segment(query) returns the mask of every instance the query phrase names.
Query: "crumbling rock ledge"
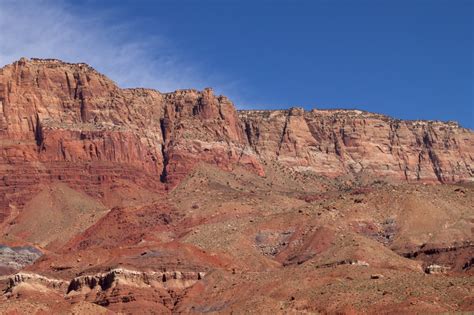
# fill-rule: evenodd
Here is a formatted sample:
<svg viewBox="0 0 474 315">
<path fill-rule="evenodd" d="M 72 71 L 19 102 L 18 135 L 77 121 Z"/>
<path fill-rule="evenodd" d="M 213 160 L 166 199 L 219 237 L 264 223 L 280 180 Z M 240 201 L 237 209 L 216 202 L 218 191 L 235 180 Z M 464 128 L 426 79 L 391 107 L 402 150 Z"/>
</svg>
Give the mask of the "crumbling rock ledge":
<svg viewBox="0 0 474 315">
<path fill-rule="evenodd" d="M 118 268 L 105 273 L 92 275 L 79 276 L 70 281 L 66 294 L 70 294 L 73 292 L 92 290 L 96 289 L 105 291 L 119 284 L 123 284 L 140 287 L 155 287 L 171 289 L 183 289 L 191 286 L 204 277 L 205 273 L 203 272 L 189 272 L 174 271 L 156 272 L 152 271 L 148 272 L 136 271 L 126 269 Z"/>
<path fill-rule="evenodd" d="M 40 288 L 38 287 L 59 291 L 63 291 L 68 287 L 68 282 L 64 280 L 50 278 L 34 273 L 20 272 L 12 276 L 8 276 L 0 278 L 1 280 L 8 279 L 8 285 L 4 292 L 5 294 L 13 293 L 14 289 L 24 284 L 28 284 L 33 288 Z"/>
<path fill-rule="evenodd" d="M 161 288 L 175 290 L 179 290 L 187 288 L 193 285 L 205 276 L 205 272 L 179 271 L 166 271 L 162 272 L 148 271 L 137 271 L 121 268 L 117 268 L 107 272 L 91 275 L 85 275 L 76 277 L 69 281 L 51 278 L 41 275 L 33 273 L 21 272 L 9 277 L 3 277 L 3 280 L 8 279 L 8 285 L 4 292 L 7 296 L 15 293 L 16 289 L 26 285 L 30 288 L 37 290 L 52 290 L 65 295 L 65 297 L 77 294 L 85 294 L 92 290 L 101 291 L 106 291 L 119 285 L 124 285 L 138 287 L 144 287 Z"/>
</svg>

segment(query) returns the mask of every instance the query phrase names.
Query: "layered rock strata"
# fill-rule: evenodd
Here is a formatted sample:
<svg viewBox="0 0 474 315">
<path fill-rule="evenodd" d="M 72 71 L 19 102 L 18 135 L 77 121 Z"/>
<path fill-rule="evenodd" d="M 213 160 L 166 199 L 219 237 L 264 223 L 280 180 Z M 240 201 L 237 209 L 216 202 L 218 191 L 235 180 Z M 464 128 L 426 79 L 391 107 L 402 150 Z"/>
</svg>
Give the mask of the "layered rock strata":
<svg viewBox="0 0 474 315">
<path fill-rule="evenodd" d="M 456 122 L 420 121 L 405 121 L 395 119 L 382 115 L 355 110 L 317 110 L 305 111 L 299 107 L 288 110 L 268 111 L 240 111 L 239 115 L 249 143 L 262 160 L 276 160 L 288 166 L 332 177 L 347 175 L 365 175 L 375 178 L 408 181 L 441 182 L 472 181 L 474 177 L 474 134 L 471 130 L 460 127 Z"/>
<path fill-rule="evenodd" d="M 474 177 L 474 133 L 454 123 L 397 120 L 381 115 L 352 110 L 318 110 L 306 111 L 297 108 L 277 111 L 238 111 L 225 96 L 215 96 L 210 88 L 203 91 L 187 90 L 165 93 L 147 89 L 121 89 L 112 81 L 85 64 L 72 64 L 50 59 L 22 59 L 0 69 L 0 210 L 0 222 L 4 222 L 16 215 L 27 200 L 39 190 L 38 183 L 47 183 L 58 180 L 94 196 L 103 196 L 113 182 L 120 180 L 131 181 L 142 187 L 159 190 L 166 185 L 172 187 L 200 162 L 214 164 L 227 171 L 239 165 L 264 176 L 264 163 L 275 161 L 295 169 L 332 177 L 364 175 L 374 179 L 384 178 L 393 180 L 435 182 L 472 181 Z"/>
<path fill-rule="evenodd" d="M 160 272 L 150 271 L 148 272 L 117 268 L 104 273 L 80 276 L 74 278 L 69 281 L 47 277 L 34 273 L 21 272 L 11 276 L 3 277 L 8 280 L 7 293 L 14 294 L 17 288 L 25 284 L 31 287 L 41 287 L 45 289 L 53 290 L 65 295 L 69 295 L 84 294 L 92 290 L 101 291 L 105 291 L 119 285 L 123 285 L 139 287 L 153 287 L 171 289 L 184 289 L 193 285 L 205 276 L 205 272 L 181 271 L 168 271 Z"/>
<path fill-rule="evenodd" d="M 72 187 L 81 189 L 94 196 L 102 196 L 112 182 L 120 179 L 132 181 L 143 187 L 161 189 L 164 183 L 173 185 L 198 163 L 203 162 L 213 163 L 224 169 L 231 169 L 237 162 L 260 174 L 264 172 L 256 157 L 246 146 L 244 133 L 241 128 L 235 108 L 227 98 L 214 95 L 210 88 L 203 91 L 185 90 L 164 94 L 153 90 L 141 89 L 120 89 L 110 80 L 85 64 L 70 64 L 55 60 L 33 59 L 22 59 L 0 70 L 0 194 L 1 222 L 13 216 L 16 209 L 21 208 L 26 200 L 38 190 L 38 183 L 58 180 L 66 183 Z"/>
</svg>

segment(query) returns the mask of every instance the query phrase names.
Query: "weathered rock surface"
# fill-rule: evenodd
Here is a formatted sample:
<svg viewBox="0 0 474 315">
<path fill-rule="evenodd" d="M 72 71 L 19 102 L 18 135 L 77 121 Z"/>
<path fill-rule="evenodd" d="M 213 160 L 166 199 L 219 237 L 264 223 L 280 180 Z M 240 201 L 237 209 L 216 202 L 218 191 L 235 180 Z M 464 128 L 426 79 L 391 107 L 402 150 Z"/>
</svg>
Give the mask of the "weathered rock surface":
<svg viewBox="0 0 474 315">
<path fill-rule="evenodd" d="M 94 314 L 104 311 L 132 314 L 156 313 L 173 314 L 208 312 L 221 313 L 304 313 L 401 313 L 472 312 L 472 239 L 474 192 L 474 183 L 432 185 L 375 183 L 364 186 L 341 185 L 339 181 L 317 176 L 305 176 L 277 163 L 270 163 L 265 168 L 266 176 L 258 176 L 237 166 L 231 173 L 209 164 L 200 165 L 170 192 L 161 194 L 157 201 L 141 200 L 143 205 L 115 207 L 86 230 L 76 230 L 76 236 L 61 247 L 42 248 L 44 255 L 20 272 L 21 278 L 1 277 L 0 313 L 61 313 Z M 443 273 L 428 277 L 424 268 L 434 264 L 450 268 Z M 35 218 L 18 215 L 15 226 Z M 56 221 L 42 221 L 54 232 Z M 383 275 L 377 279 L 371 279 L 373 275 Z M 319 180 L 328 186 L 318 185 Z"/>
<path fill-rule="evenodd" d="M 453 123 L 396 120 L 385 116 L 358 111 L 338 110 L 318 110 L 306 111 L 296 108 L 284 111 L 236 111 L 232 103 L 224 96 L 215 96 L 210 88 L 203 91 L 187 90 L 165 93 L 147 89 L 121 89 L 112 81 L 85 64 L 71 64 L 49 59 L 22 59 L 0 70 L 0 222 L 7 222 L 15 217 L 23 206 L 39 189 L 37 184 L 60 180 L 75 189 L 79 189 L 93 196 L 103 197 L 113 183 L 118 180 L 131 181 L 144 188 L 160 190 L 167 185 L 174 186 L 201 162 L 213 164 L 224 170 L 230 170 L 240 164 L 260 175 L 264 175 L 263 163 L 275 161 L 298 170 L 333 177 L 367 177 L 373 179 L 385 178 L 390 180 L 436 182 L 472 181 L 474 177 L 474 133 Z"/>
<path fill-rule="evenodd" d="M 74 278 L 69 281 L 60 279 L 50 278 L 39 274 L 22 272 L 6 277 L 8 284 L 3 295 L 8 298 L 41 292 L 45 296 L 50 296 L 58 298 L 73 304 L 84 301 L 96 304 L 120 309 L 122 304 L 133 302 L 146 303 L 147 299 L 155 305 L 155 309 L 162 307 L 162 311 L 167 313 L 173 308 L 174 302 L 180 292 L 194 285 L 205 276 L 205 272 L 175 271 L 160 272 L 148 271 L 140 271 L 118 268 L 102 273 L 79 276 Z"/>
<path fill-rule="evenodd" d="M 63 291 L 68 288 L 68 282 L 64 280 L 58 279 L 54 279 L 35 273 L 20 272 L 12 276 L 3 277 L 8 280 L 8 286 L 5 291 L 6 292 L 11 294 L 21 286 L 26 284 L 27 287 L 35 289 L 41 287 L 45 289 Z"/>
<path fill-rule="evenodd" d="M 4 245 L 0 245 L 0 275 L 4 273 L 6 274 L 11 273 L 16 270 L 19 270 L 24 267 L 31 264 L 42 255 L 42 252 L 35 248 L 30 246 L 24 246 L 12 247 Z"/>
<path fill-rule="evenodd" d="M 106 291 L 118 285 L 124 285 L 140 287 L 155 287 L 171 289 L 184 289 L 191 286 L 201 279 L 205 276 L 205 272 L 175 271 L 166 271 L 162 272 L 148 271 L 148 272 L 117 268 L 104 273 L 79 276 L 74 278 L 69 281 L 50 278 L 39 274 L 24 272 L 20 272 L 11 276 L 7 276 L 8 282 L 7 292 L 14 293 L 15 289 L 22 284 L 26 284 L 46 287 L 44 288 L 55 290 L 62 294 L 72 296 L 80 293 L 84 294 L 93 290 Z"/>
<path fill-rule="evenodd" d="M 293 108 L 289 110 L 269 111 L 243 111 L 239 113 L 249 143 L 263 160 L 271 159 L 302 170 L 307 170 L 333 177 L 341 176 L 349 174 L 396 180 L 435 182 L 454 182 L 462 180 L 472 181 L 474 177 L 474 134 L 471 130 L 460 127 L 457 123 L 451 122 L 446 123 L 434 121 L 405 121 L 393 119 L 386 116 L 355 110 L 317 110 L 305 111 L 299 108 Z"/>
<path fill-rule="evenodd" d="M 229 169 L 237 162 L 261 174 L 263 170 L 256 158 L 246 147 L 236 110 L 229 100 L 221 96 L 214 96 L 211 88 L 201 92 L 194 90 L 185 90 L 167 94 L 145 89 L 120 89 L 113 82 L 85 64 L 69 64 L 56 60 L 22 59 L 0 70 L 0 194 L 1 222 L 15 215 L 15 209 L 20 208 L 32 193 L 36 191 L 37 183 L 60 180 L 75 188 L 79 188 L 94 196 L 102 195 L 114 180 L 121 179 L 133 181 L 143 187 L 161 189 L 163 182 L 174 184 L 200 161 L 212 163 L 224 169 Z"/>
<path fill-rule="evenodd" d="M 0 277 L 0 313 L 16 314 L 57 313 L 95 314 L 109 312 L 132 314 L 233 313 L 429 313 L 474 311 L 472 230 L 474 225 L 473 132 L 451 123 L 394 120 L 386 116 L 351 110 L 324 110 L 237 111 L 227 98 L 214 95 L 211 89 L 165 93 L 144 89 L 121 89 L 86 64 L 70 64 L 55 60 L 22 59 L 0 70 L 0 243 L 9 245 L 0 249 L 0 271 L 10 276 Z M 426 182 L 448 184 L 442 185 L 421 185 Z M 427 277 L 431 270 L 440 274 Z"/>
</svg>

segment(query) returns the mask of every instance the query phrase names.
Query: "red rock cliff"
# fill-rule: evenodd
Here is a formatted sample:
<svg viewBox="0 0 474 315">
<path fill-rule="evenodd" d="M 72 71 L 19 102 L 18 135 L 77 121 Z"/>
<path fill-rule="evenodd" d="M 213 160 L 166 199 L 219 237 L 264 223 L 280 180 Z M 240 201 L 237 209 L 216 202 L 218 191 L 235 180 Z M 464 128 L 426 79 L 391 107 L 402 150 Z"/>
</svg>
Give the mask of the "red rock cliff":
<svg viewBox="0 0 474 315">
<path fill-rule="evenodd" d="M 102 194 L 112 182 L 118 179 L 130 180 L 149 188 L 159 189 L 163 182 L 174 184 L 200 161 L 216 164 L 224 169 L 230 169 L 236 164 L 242 164 L 262 175 L 263 171 L 255 156 L 248 150 L 236 110 L 230 101 L 222 96 L 215 96 L 210 88 L 203 91 L 185 90 L 164 94 L 153 90 L 141 89 L 120 89 L 110 80 L 85 64 L 69 64 L 57 60 L 24 59 L 0 69 L 0 195 L 2 202 L 0 208 L 11 209 L 19 206 L 39 183 L 60 180 L 94 195 Z"/>
<path fill-rule="evenodd" d="M 386 116 L 355 110 L 316 110 L 306 111 L 296 108 L 290 110 L 270 111 L 240 111 L 240 117 L 249 143 L 262 159 L 273 159 L 302 170 L 306 170 L 333 177 L 344 175 L 356 175 L 399 180 L 433 182 L 449 182 L 474 179 L 474 134 L 471 130 L 460 127 L 457 123 L 446 123 L 434 121 L 401 121 Z"/>
<path fill-rule="evenodd" d="M 0 69 L 0 196 L 1 222 L 23 203 L 37 187 L 37 183 L 60 180 L 94 195 L 103 194 L 114 181 L 122 179 L 132 181 L 144 187 L 160 189 L 164 183 L 174 185 L 200 162 L 212 163 L 228 171 L 238 164 L 262 175 L 261 161 L 274 160 L 300 170 L 306 170 L 329 176 L 362 175 L 405 180 L 441 181 L 473 180 L 474 132 L 451 123 L 394 120 L 385 116 L 356 111 L 329 110 L 331 111 L 293 109 L 286 111 L 236 111 L 232 103 L 224 96 L 215 96 L 212 90 L 180 90 L 169 94 L 147 89 L 120 89 L 115 83 L 85 64 L 69 64 L 57 60 L 23 59 Z"/>
</svg>

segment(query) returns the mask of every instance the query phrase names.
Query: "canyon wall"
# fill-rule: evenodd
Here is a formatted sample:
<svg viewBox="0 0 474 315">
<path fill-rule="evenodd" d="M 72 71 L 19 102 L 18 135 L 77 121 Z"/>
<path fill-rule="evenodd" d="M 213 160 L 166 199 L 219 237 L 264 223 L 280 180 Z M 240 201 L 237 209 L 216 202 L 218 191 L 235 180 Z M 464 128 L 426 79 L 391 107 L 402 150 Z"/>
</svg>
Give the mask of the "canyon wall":
<svg viewBox="0 0 474 315">
<path fill-rule="evenodd" d="M 38 188 L 39 184 L 59 180 L 95 196 L 102 196 L 113 183 L 120 180 L 131 181 L 142 187 L 157 190 L 165 188 L 164 183 L 173 187 L 190 169 L 202 161 L 212 163 L 229 171 L 237 162 L 262 175 L 263 170 L 256 158 L 246 147 L 245 138 L 234 106 L 226 97 L 214 95 L 210 88 L 203 91 L 183 90 L 168 94 L 146 89 L 121 89 L 112 81 L 85 64 L 72 64 L 52 59 L 22 59 L 0 70 L 0 210 L 0 222 L 13 215 Z"/>
<path fill-rule="evenodd" d="M 472 181 L 474 177 L 474 134 L 471 130 L 460 127 L 456 122 L 418 121 L 405 121 L 395 119 L 382 115 L 355 110 L 317 110 L 305 111 L 299 108 L 293 108 L 289 110 L 267 111 L 240 111 L 240 117 L 249 143 L 262 160 L 272 159 L 301 170 L 307 170 L 331 177 L 342 176 L 348 174 L 369 176 L 374 178 L 410 181 L 437 182 L 453 182 L 465 180 Z"/>
<path fill-rule="evenodd" d="M 396 120 L 385 116 L 358 111 L 332 110 L 318 110 L 306 111 L 296 108 L 280 111 L 237 111 L 232 103 L 224 96 L 215 96 L 212 90 L 179 90 L 168 94 L 148 89 L 121 89 L 112 81 L 85 64 L 73 64 L 51 59 L 22 59 L 0 69 L 0 210 L 0 222 L 5 221 L 38 189 L 38 184 L 59 180 L 95 196 L 104 194 L 110 185 L 119 180 L 131 181 L 140 186 L 158 190 L 175 185 L 200 162 L 211 163 L 225 170 L 241 165 L 260 175 L 264 175 L 263 163 L 275 161 L 302 171 L 308 171 L 331 177 L 361 175 L 398 180 L 437 182 L 474 180 L 474 133 L 453 123 Z"/>
</svg>

